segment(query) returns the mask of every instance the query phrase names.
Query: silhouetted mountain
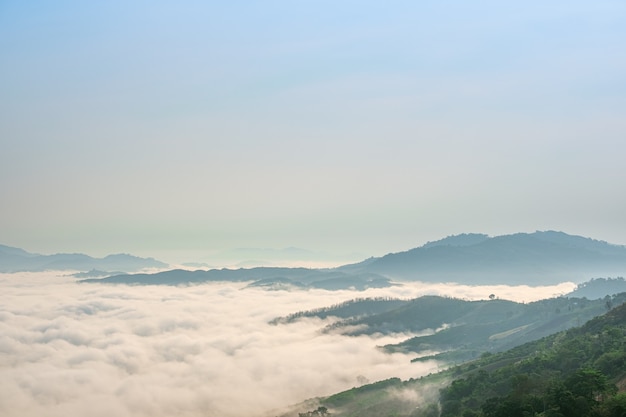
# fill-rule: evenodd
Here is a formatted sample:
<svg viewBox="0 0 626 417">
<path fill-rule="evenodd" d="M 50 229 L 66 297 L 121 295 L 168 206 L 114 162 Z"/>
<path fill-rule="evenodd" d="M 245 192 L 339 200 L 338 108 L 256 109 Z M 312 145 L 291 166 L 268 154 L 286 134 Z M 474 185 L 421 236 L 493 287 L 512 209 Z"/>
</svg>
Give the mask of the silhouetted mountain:
<svg viewBox="0 0 626 417">
<path fill-rule="evenodd" d="M 262 281 L 254 285 L 266 288 L 290 288 L 361 289 L 390 286 L 392 281 L 453 282 L 473 284 L 516 284 L 539 285 L 554 284 L 568 281 L 581 282 L 595 276 L 615 276 L 626 275 L 626 247 L 560 232 L 548 231 L 528 234 L 524 233 L 494 237 L 481 234 L 467 234 L 452 236 L 403 252 L 389 254 L 379 258 L 372 257 L 361 262 L 330 269 L 284 268 L 262 267 L 243 269 L 229 269 L 191 272 L 178 270 L 151 275 L 121 276 L 108 278 L 101 282 L 120 283 L 175 285 L 208 281 Z"/>
<path fill-rule="evenodd" d="M 311 288 L 318 288 L 334 290 L 341 289 L 348 289 L 363 290 L 369 288 L 378 288 L 392 285 L 389 279 L 379 275 L 365 272 L 353 274 L 330 269 L 287 268 L 273 267 L 258 267 L 249 269 L 219 269 L 190 271 L 182 270 L 173 270 L 150 274 L 119 275 L 100 279 L 88 279 L 80 282 L 122 283 L 127 284 L 158 285 L 180 285 L 222 281 L 239 282 L 254 281 L 249 286 L 270 289 Z"/>
<path fill-rule="evenodd" d="M 78 270 L 82 271 L 95 270 L 107 270 L 131 272 L 149 268 L 164 268 L 168 265 L 152 258 L 142 258 L 126 254 L 120 254 L 110 255 L 103 258 L 94 258 L 84 254 L 65 254 L 43 255 L 26 252 L 25 250 L 2 245 L 0 245 L 0 272 L 14 272 L 29 271 L 33 272 L 49 270 Z"/>
<path fill-rule="evenodd" d="M 71 274 L 72 277 L 84 279 L 87 278 L 92 278 L 107 277 L 109 276 L 123 274 L 123 272 L 121 271 L 101 271 L 93 269 L 89 271 L 88 271 Z"/>
<path fill-rule="evenodd" d="M 481 243 L 489 239 L 489 236 L 485 234 L 475 234 L 471 233 L 469 234 L 464 234 L 449 236 L 438 241 L 428 242 L 421 247 L 426 248 L 437 246 L 469 246 Z"/>
<path fill-rule="evenodd" d="M 453 236 L 404 252 L 388 254 L 380 258 L 370 259 L 362 263 L 343 267 L 347 270 L 373 272 L 393 279 L 431 282 L 488 283 L 539 285 L 569 281 L 580 282 L 594 276 L 624 275 L 626 271 L 626 247 L 560 232 L 548 231 L 528 234 L 524 233 L 494 237 L 476 234 Z"/>
</svg>

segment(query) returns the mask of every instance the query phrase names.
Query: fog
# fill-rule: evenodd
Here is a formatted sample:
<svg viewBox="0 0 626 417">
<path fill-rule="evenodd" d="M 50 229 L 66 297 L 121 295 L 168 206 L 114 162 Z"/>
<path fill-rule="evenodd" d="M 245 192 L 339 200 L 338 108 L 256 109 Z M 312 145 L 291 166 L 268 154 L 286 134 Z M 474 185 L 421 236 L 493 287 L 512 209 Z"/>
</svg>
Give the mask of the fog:
<svg viewBox="0 0 626 417">
<path fill-rule="evenodd" d="M 414 355 L 384 354 L 376 346 L 403 340 L 410 335 L 348 337 L 319 332 L 329 321 L 310 319 L 287 325 L 271 326 L 268 320 L 302 310 L 327 306 L 357 297 L 384 296 L 411 298 L 426 294 L 442 294 L 471 299 L 485 299 L 492 293 L 501 298 L 530 301 L 568 292 L 575 286 L 571 283 L 539 288 L 498 286 L 476 287 L 452 285 L 415 284 L 361 292 L 339 291 L 266 291 L 259 289 L 242 289 L 246 284 L 220 283 L 175 287 L 80 284 L 59 273 L 0 274 L 0 414 L 4 416 L 225 416 L 255 416 L 276 415 L 285 407 L 313 397 L 327 395 L 372 381 L 396 376 L 405 379 L 436 371 L 440 365 L 436 362 L 410 363 Z"/>
</svg>

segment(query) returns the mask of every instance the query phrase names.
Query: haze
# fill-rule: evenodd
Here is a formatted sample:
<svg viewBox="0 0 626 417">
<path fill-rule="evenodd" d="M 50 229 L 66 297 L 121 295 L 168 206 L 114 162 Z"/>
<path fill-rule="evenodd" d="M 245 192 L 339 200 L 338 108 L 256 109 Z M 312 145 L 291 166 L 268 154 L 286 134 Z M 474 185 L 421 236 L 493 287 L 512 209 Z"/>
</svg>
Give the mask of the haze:
<svg viewBox="0 0 626 417">
<path fill-rule="evenodd" d="M 229 2 L 26 2 L 9 0 L 0 3 L 0 232 L 2 243 L 41 253 L 82 252 L 96 256 L 124 252 L 175 262 L 191 260 L 210 262 L 216 253 L 235 248 L 304 248 L 324 254 L 334 263 L 407 249 L 454 233 L 477 232 L 493 235 L 540 230 L 556 230 L 626 244 L 626 198 L 623 163 L 626 127 L 626 5 L 623 1 L 487 2 L 336 1 L 235 3 Z"/>
</svg>

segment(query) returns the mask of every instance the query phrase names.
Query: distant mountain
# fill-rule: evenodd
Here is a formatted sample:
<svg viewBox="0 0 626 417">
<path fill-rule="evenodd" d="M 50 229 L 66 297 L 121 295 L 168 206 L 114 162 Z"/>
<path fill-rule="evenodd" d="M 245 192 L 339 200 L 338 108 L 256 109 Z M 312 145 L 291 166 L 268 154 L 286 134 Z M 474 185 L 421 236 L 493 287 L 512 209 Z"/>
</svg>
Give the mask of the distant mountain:
<svg viewBox="0 0 626 417">
<path fill-rule="evenodd" d="M 481 243 L 489 239 L 489 236 L 485 234 L 477 234 L 472 233 L 468 234 L 464 234 L 449 236 L 440 240 L 432 242 L 428 242 L 421 247 L 423 248 L 428 248 L 438 246 L 469 246 Z"/>
<path fill-rule="evenodd" d="M 87 279 L 80 282 L 120 283 L 127 284 L 156 285 L 180 285 L 222 281 L 239 282 L 253 281 L 247 286 L 269 289 L 315 288 L 332 290 L 345 289 L 364 290 L 368 288 L 380 288 L 392 285 L 390 280 L 377 274 L 367 273 L 350 273 L 329 269 L 290 268 L 272 267 L 258 267 L 249 269 L 220 269 L 188 271 L 184 270 L 174 270 L 161 272 L 153 274 L 130 274 L 118 275 L 100 279 Z"/>
<path fill-rule="evenodd" d="M 121 271 L 101 271 L 93 269 L 92 270 L 71 274 L 72 277 L 83 279 L 90 278 L 96 278 L 107 277 L 109 276 L 123 274 L 123 272 Z"/>
<path fill-rule="evenodd" d="M 584 283 L 579 284 L 575 290 L 570 293 L 565 295 L 567 297 L 576 297 L 592 299 L 598 299 L 602 298 L 623 292 L 626 292 L 626 280 L 622 277 L 615 278 L 596 278 Z"/>
<path fill-rule="evenodd" d="M 30 271 L 34 272 L 50 270 L 72 270 L 87 271 L 91 270 L 135 272 L 143 269 L 154 268 L 166 268 L 168 265 L 152 258 L 142 258 L 126 254 L 120 254 L 110 255 L 103 258 L 94 258 L 84 254 L 63 254 L 43 255 L 30 253 L 22 249 L 3 245 L 0 245 L 0 271 L 5 273 Z"/>
<path fill-rule="evenodd" d="M 177 270 L 152 275 L 144 274 L 134 276 L 128 275 L 106 278 L 102 282 L 121 283 L 175 285 L 211 281 L 259 281 L 251 285 L 268 289 L 305 288 L 343 289 L 350 288 L 361 290 L 368 288 L 389 286 L 400 281 L 451 282 L 474 284 L 506 284 L 547 285 L 569 281 L 579 283 L 596 276 L 626 276 L 626 247 L 578 236 L 569 235 L 562 232 L 547 231 L 490 237 L 483 234 L 465 234 L 449 237 L 403 252 L 393 253 L 377 258 L 372 257 L 361 262 L 329 269 L 287 268 L 264 267 L 199 271 L 194 272 Z M 301 253 L 300 249 L 288 248 L 286 252 Z"/>
<path fill-rule="evenodd" d="M 421 247 L 402 252 L 389 254 L 379 258 L 368 259 L 362 263 L 341 267 L 346 270 L 376 273 L 392 279 L 429 282 L 451 282 L 478 284 L 522 284 L 537 285 L 552 284 L 566 281 L 581 282 L 593 276 L 613 276 L 626 275 L 626 247 L 554 231 L 523 233 L 493 237 L 479 234 L 468 234 L 448 237 L 439 241 L 427 243 Z"/>
</svg>

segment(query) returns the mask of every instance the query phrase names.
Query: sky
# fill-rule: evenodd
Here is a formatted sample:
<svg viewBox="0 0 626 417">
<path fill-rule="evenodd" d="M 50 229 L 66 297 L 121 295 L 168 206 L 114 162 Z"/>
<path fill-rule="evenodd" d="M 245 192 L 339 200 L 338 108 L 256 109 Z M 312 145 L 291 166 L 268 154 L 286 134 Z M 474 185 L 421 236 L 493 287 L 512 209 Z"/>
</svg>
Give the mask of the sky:
<svg viewBox="0 0 626 417">
<path fill-rule="evenodd" d="M 571 291 L 575 285 L 568 283 L 547 287 L 467 286 L 448 284 L 414 284 L 364 291 L 265 291 L 261 289 L 244 289 L 242 283 L 209 283 L 193 286 L 136 286 L 93 284 L 76 285 L 75 278 L 47 273 L 0 274 L 0 414 L 7 417 L 118 416 L 122 417 L 201 416 L 276 416 L 287 407 L 318 396 L 326 396 L 363 384 L 393 377 L 414 378 L 439 370 L 443 365 L 433 361 L 410 363 L 417 354 L 386 354 L 375 347 L 409 339 L 410 334 L 349 337 L 320 331 L 333 320 L 307 319 L 290 324 L 268 325 L 270 320 L 300 311 L 329 306 L 359 297 L 382 296 L 409 299 L 428 294 L 456 296 L 468 299 L 484 299 L 492 292 L 504 298 L 531 301 Z M 412 401 L 420 401 L 419 393 L 410 391 Z"/>
<path fill-rule="evenodd" d="M 335 260 L 374 256 L 407 249 L 454 234 L 474 232 L 496 235 L 539 230 L 557 230 L 626 245 L 626 53 L 626 4 L 622 1 L 408 1 L 266 1 L 262 2 L 166 1 L 104 2 L 3 0 L 0 9 L 0 243 L 40 253 L 81 252 L 96 256 L 122 252 L 156 257 L 167 262 L 210 261 L 219 254 L 237 248 L 303 248 Z"/>
</svg>

